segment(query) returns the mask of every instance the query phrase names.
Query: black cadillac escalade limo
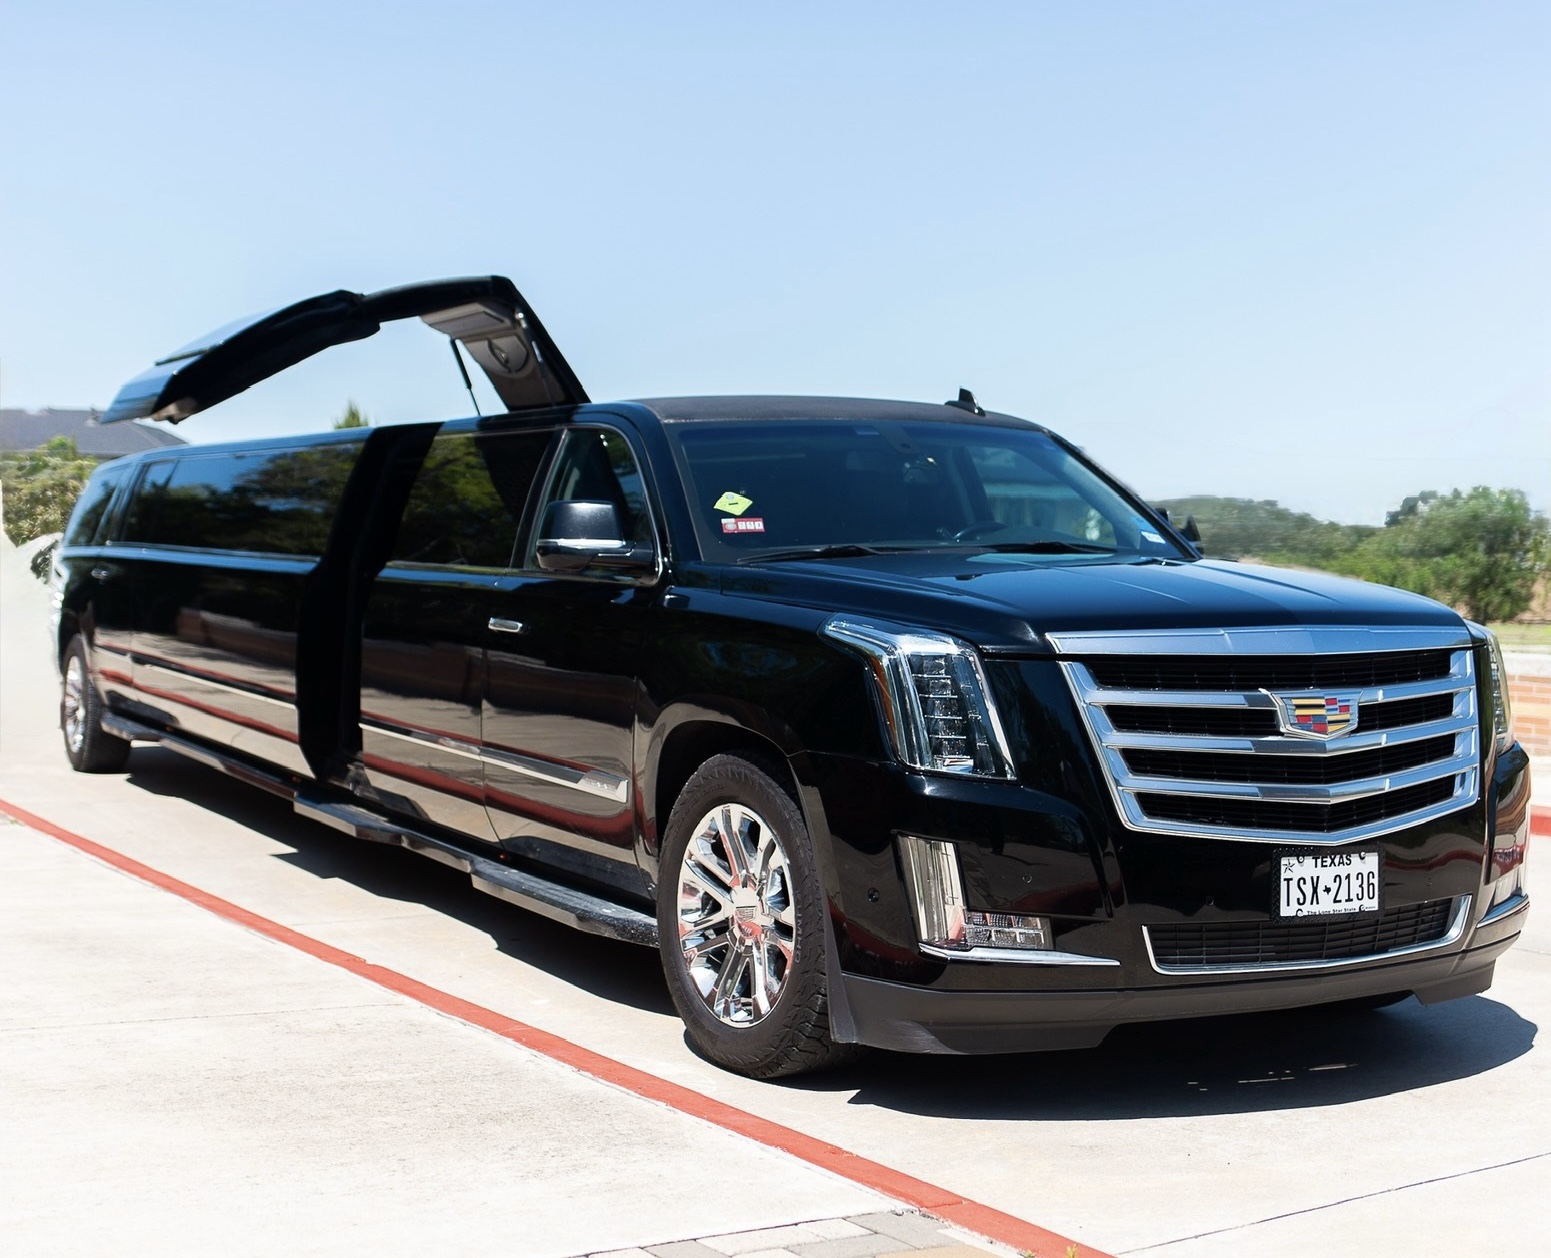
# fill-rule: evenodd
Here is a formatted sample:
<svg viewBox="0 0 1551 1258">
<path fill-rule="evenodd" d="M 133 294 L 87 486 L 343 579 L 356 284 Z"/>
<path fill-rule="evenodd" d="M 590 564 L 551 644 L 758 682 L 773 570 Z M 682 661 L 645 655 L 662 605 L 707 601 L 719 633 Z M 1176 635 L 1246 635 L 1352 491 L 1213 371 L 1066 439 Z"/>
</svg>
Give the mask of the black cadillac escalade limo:
<svg viewBox="0 0 1551 1258">
<path fill-rule="evenodd" d="M 798 397 L 685 398 L 594 404 L 511 282 L 494 277 L 322 296 L 218 331 L 132 380 L 103 419 L 183 419 L 330 345 L 370 335 L 386 320 L 421 317 L 484 371 L 508 411 L 498 416 L 150 452 L 102 466 L 87 485 L 55 563 L 65 751 L 82 772 L 121 769 L 134 741 L 155 742 L 292 800 L 298 812 L 368 840 L 398 844 L 468 871 L 478 888 L 579 928 L 660 949 L 669 987 L 696 1049 L 729 1069 L 766 1077 L 828 1065 L 865 1045 L 919 1052 L 981 1053 L 1092 1045 L 1122 1022 L 1416 995 L 1428 1003 L 1481 991 L 1523 923 L 1530 775 L 1511 728 L 1500 657 L 1492 635 L 1433 601 L 1371 584 L 1205 560 L 1189 538 L 1056 434 L 961 398 L 945 405 Z"/>
</svg>

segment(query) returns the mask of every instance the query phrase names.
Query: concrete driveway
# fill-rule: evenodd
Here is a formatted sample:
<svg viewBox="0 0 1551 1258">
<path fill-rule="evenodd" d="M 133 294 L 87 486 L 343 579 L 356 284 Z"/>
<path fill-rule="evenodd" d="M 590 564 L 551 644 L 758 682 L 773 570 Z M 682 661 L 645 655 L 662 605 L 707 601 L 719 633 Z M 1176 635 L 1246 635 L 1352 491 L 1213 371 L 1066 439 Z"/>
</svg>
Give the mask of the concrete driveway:
<svg viewBox="0 0 1551 1258">
<path fill-rule="evenodd" d="M 6 559 L 0 627 L 0 799 L 309 937 L 658 1077 L 1117 1255 L 1451 1255 L 1544 1252 L 1540 1196 L 1551 1188 L 1551 1067 L 1535 1033 L 1551 1010 L 1551 931 L 1535 917 L 1488 994 L 1426 1009 L 1413 1002 L 1372 1014 L 1305 1012 L 1119 1030 L 1098 1050 L 984 1060 L 875 1055 L 844 1073 L 773 1085 L 724 1075 L 688 1052 L 652 953 L 574 933 L 474 892 L 464 876 L 406 853 L 362 844 L 295 816 L 284 803 L 153 747 L 135 750 L 127 774 L 88 778 L 68 771 L 53 726 L 54 684 L 43 639 L 44 591 Z M 561 1066 L 300 957 L 18 826 L 0 829 L 5 957 L 0 1228 L 35 1252 L 100 1252 L 117 1238 L 182 1250 L 352 1252 L 362 1248 L 568 1255 L 808 1220 L 861 1218 L 898 1204 L 745 1139 L 571 1073 Z M 884 1251 L 843 1235 L 791 1242 L 836 1245 L 827 1258 Z"/>
</svg>

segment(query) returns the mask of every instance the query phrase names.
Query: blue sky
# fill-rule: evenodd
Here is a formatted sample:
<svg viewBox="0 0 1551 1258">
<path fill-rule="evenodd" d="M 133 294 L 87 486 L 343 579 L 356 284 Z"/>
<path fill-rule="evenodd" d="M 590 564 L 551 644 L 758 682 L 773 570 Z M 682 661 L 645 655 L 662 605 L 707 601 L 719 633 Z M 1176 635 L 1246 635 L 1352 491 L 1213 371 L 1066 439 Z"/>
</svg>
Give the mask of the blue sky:
<svg viewBox="0 0 1551 1258">
<path fill-rule="evenodd" d="M 440 275 L 502 273 L 518 282 L 595 398 L 714 392 L 833 393 L 935 400 L 970 385 L 986 405 L 1050 423 L 1151 498 L 1201 492 L 1269 499 L 1340 521 L 1376 522 L 1407 493 L 1480 483 L 1521 488 L 1551 509 L 1551 11 L 1546 3 L 1063 3 L 679 5 L 403 3 L 21 4 L 0 6 L 0 402 L 11 407 L 100 405 L 152 360 L 233 317 L 338 287 L 363 290 Z M 325 428 L 352 397 L 378 423 L 468 412 L 444 341 L 417 323 L 324 355 L 180 426 L 191 440 Z"/>
</svg>

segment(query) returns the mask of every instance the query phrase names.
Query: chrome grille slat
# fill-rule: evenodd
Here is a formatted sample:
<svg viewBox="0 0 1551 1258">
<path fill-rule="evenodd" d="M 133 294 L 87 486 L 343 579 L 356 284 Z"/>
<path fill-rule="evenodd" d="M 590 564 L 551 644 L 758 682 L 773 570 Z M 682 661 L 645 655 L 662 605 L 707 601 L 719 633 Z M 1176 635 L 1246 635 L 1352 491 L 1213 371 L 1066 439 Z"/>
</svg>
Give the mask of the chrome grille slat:
<svg viewBox="0 0 1551 1258">
<path fill-rule="evenodd" d="M 1254 799 L 1301 803 L 1328 803 L 1380 794 L 1464 772 L 1473 766 L 1473 757 L 1455 757 L 1413 770 L 1374 778 L 1323 786 L 1309 785 L 1257 784 L 1215 781 L 1197 781 L 1168 777 L 1149 777 L 1128 773 L 1121 787 L 1123 791 L 1216 798 Z"/>
<path fill-rule="evenodd" d="M 1109 689 L 1092 683 L 1093 702 L 1100 705 L 1183 707 L 1224 707 L 1275 710 L 1275 701 L 1267 691 L 1151 690 Z M 1358 695 L 1359 704 L 1366 705 L 1448 693 L 1464 693 L 1472 688 L 1474 679 L 1451 675 L 1438 680 L 1363 688 Z M 1316 694 L 1322 691 L 1301 688 L 1278 692 Z"/>
<path fill-rule="evenodd" d="M 1400 745 L 1443 735 L 1467 732 L 1475 728 L 1476 716 L 1470 713 L 1445 720 L 1365 734 L 1360 731 L 1342 738 L 1337 745 L 1273 736 L 1252 739 L 1195 735 L 1171 735 L 1115 731 L 1111 725 L 1104 732 L 1104 746 L 1117 748 L 1206 751 L 1251 754 L 1300 755 L 1323 757 L 1338 756 L 1379 747 Z"/>
<path fill-rule="evenodd" d="M 1370 678 L 1421 677 L 1357 690 L 1357 720 L 1354 732 L 1327 741 L 1285 734 L 1245 737 L 1116 729 L 1105 709 L 1122 706 L 1132 724 L 1138 710 L 1158 710 L 1165 728 L 1190 722 L 1188 712 L 1204 709 L 1279 712 L 1279 700 L 1328 693 L 1306 690 L 1131 689 L 1100 686 L 1086 661 L 1065 659 L 1061 664 L 1093 741 L 1117 806 L 1128 827 L 1145 832 L 1306 844 L 1334 844 L 1385 834 L 1473 804 L 1479 792 L 1480 739 L 1473 659 L 1470 649 L 1458 645 L 1447 651 L 1412 649 L 1360 662 Z M 1212 675 L 1251 679 L 1318 674 L 1320 660 L 1288 656 L 1243 658 Z M 1362 731 L 1364 706 L 1434 699 L 1396 712 L 1396 719 L 1452 711 L 1448 718 Z M 1135 667 L 1116 652 L 1101 662 L 1110 675 L 1146 675 L 1152 643 L 1139 644 Z M 1365 752 L 1380 753 L 1355 767 L 1366 776 L 1340 782 L 1339 758 Z M 1176 753 L 1137 760 L 1144 773 L 1132 770 L 1126 752 Z M 1381 751 L 1425 740 L 1437 745 L 1386 756 Z M 1181 660 L 1169 677 L 1190 672 L 1189 660 Z M 1263 777 L 1251 768 L 1258 758 L 1265 763 Z M 1244 764 L 1227 764 L 1223 754 L 1243 758 Z M 1253 819 L 1257 803 L 1263 806 L 1260 825 Z M 1322 762 L 1332 765 L 1329 774 L 1312 767 Z M 1293 767 L 1298 761 L 1312 766 L 1306 773 Z"/>
</svg>

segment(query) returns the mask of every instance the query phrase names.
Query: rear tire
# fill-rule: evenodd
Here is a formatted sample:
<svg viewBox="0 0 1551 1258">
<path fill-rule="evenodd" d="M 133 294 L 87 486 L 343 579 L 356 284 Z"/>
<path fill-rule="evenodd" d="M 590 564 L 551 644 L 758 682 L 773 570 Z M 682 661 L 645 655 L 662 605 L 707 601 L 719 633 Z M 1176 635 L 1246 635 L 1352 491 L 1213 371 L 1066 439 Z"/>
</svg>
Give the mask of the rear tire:
<svg viewBox="0 0 1551 1258">
<path fill-rule="evenodd" d="M 773 1078 L 829 1068 L 860 1056 L 861 1048 L 830 1040 L 824 925 L 825 902 L 809 835 L 794 797 L 780 782 L 783 767 L 754 754 L 719 755 L 705 762 L 687 782 L 672 810 L 662 845 L 658 895 L 659 945 L 668 986 L 694 1051 L 725 1069 L 754 1078 Z"/>
<path fill-rule="evenodd" d="M 101 722 L 104 707 L 91 674 L 84 639 L 78 635 L 71 640 L 63 659 L 60 722 L 67 756 L 73 769 L 79 772 L 98 773 L 116 772 L 122 770 L 128 758 L 130 742 L 102 730 Z"/>
</svg>

